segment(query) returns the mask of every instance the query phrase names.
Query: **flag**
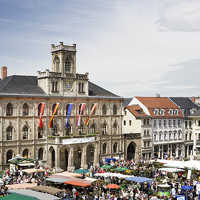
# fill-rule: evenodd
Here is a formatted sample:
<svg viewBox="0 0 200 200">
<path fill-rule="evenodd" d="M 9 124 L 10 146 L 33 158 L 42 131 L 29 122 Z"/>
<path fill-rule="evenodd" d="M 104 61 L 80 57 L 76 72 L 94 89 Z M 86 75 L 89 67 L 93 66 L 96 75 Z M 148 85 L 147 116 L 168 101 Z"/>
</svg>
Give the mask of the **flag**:
<svg viewBox="0 0 200 200">
<path fill-rule="evenodd" d="M 93 115 L 96 109 L 97 104 L 94 104 L 90 112 L 89 116 L 86 121 L 85 124 L 87 126 L 88 126 L 90 119 L 91 115 Z"/>
<path fill-rule="evenodd" d="M 52 128 L 53 127 L 52 124 L 54 116 L 56 113 L 59 106 L 59 103 L 57 103 L 55 107 L 52 115 L 49 121 L 49 128 Z"/>
<path fill-rule="evenodd" d="M 81 114 L 82 114 L 85 107 L 85 103 L 82 103 L 81 106 L 80 112 L 77 116 L 77 124 L 76 122 L 77 126 L 81 126 L 80 125 Z"/>
<path fill-rule="evenodd" d="M 66 128 L 70 127 L 69 126 L 69 119 L 71 112 L 73 104 L 69 104 L 67 113 L 66 124 Z"/>
<path fill-rule="evenodd" d="M 44 107 L 45 103 L 41 103 L 40 112 L 40 117 L 39 128 L 42 128 L 43 126 L 42 117 L 44 113 Z"/>
</svg>

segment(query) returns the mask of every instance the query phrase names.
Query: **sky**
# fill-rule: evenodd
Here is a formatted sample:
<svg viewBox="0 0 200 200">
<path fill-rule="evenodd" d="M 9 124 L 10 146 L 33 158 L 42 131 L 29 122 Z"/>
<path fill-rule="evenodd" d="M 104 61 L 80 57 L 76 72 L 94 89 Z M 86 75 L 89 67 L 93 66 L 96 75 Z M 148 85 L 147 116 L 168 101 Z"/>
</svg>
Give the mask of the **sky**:
<svg viewBox="0 0 200 200">
<path fill-rule="evenodd" d="M 89 72 L 89 80 L 120 96 L 126 97 L 141 96 L 154 96 L 159 93 L 162 96 L 200 96 L 200 1 L 198 0 L 79 0 L 0 0 L 0 66 L 8 66 L 8 75 L 37 75 L 37 71 L 43 71 L 47 69 L 51 69 L 51 58 L 50 45 L 54 44 L 58 45 L 61 40 L 67 45 L 77 44 L 77 72 L 82 73 Z"/>
</svg>

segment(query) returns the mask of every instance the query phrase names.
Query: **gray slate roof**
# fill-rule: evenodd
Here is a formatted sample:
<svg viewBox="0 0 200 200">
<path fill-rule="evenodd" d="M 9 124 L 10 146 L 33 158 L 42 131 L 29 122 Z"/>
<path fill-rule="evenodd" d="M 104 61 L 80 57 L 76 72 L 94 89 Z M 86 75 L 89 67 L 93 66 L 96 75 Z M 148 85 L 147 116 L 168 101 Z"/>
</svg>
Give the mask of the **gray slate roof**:
<svg viewBox="0 0 200 200">
<path fill-rule="evenodd" d="M 37 81 L 37 77 L 35 76 L 30 76 L 12 75 L 14 76 L 9 76 L 6 78 L 0 81 L 0 93 L 4 93 L 13 94 L 11 93 L 18 94 L 45 94 L 45 93 L 39 86 L 38 88 Z"/>
<path fill-rule="evenodd" d="M 119 96 L 114 94 L 103 88 L 89 81 L 88 82 L 89 92 L 89 96 L 100 96 L 115 97 L 119 97 Z"/>
<path fill-rule="evenodd" d="M 38 85 L 37 77 L 35 76 L 28 76 L 16 75 L 12 75 L 14 76 L 9 76 L 6 78 L 2 80 L 0 80 L 0 94 L 12 94 L 31 95 L 29 94 L 36 95 L 46 95 L 45 93 Z M 115 97 L 120 97 L 116 95 L 93 83 L 89 81 L 88 83 L 89 91 L 89 96 L 96 96 Z"/>
<path fill-rule="evenodd" d="M 131 101 L 133 98 L 124 98 L 123 105 L 123 107 L 129 106 L 128 105 Z"/>
<path fill-rule="evenodd" d="M 171 100 L 182 109 L 184 109 L 184 116 L 185 116 L 191 115 L 191 110 L 194 109 L 192 110 L 196 110 L 200 109 L 195 103 L 193 103 L 191 99 L 187 97 L 170 97 Z"/>
</svg>

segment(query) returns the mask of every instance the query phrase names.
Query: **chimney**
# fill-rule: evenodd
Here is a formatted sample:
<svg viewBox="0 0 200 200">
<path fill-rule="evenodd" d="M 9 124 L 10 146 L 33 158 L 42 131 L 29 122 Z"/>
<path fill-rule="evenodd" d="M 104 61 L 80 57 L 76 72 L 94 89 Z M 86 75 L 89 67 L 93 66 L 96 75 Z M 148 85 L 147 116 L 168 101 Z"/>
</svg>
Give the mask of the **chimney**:
<svg viewBox="0 0 200 200">
<path fill-rule="evenodd" d="M 1 69 L 1 75 L 2 79 L 5 79 L 7 76 L 7 67 L 6 66 L 2 66 Z"/>
<path fill-rule="evenodd" d="M 195 99 L 196 99 L 193 95 L 192 100 L 192 102 L 195 103 Z"/>
</svg>

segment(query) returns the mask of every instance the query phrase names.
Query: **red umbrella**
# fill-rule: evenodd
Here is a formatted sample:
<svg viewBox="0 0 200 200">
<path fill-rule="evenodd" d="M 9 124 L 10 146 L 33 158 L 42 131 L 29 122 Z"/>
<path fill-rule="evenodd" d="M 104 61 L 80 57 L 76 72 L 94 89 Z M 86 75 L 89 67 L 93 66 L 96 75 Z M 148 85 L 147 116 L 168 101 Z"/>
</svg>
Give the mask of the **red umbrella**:
<svg viewBox="0 0 200 200">
<path fill-rule="evenodd" d="M 110 189 L 119 189 L 121 187 L 119 185 L 115 184 L 109 184 L 105 186 L 105 188 Z"/>
</svg>

